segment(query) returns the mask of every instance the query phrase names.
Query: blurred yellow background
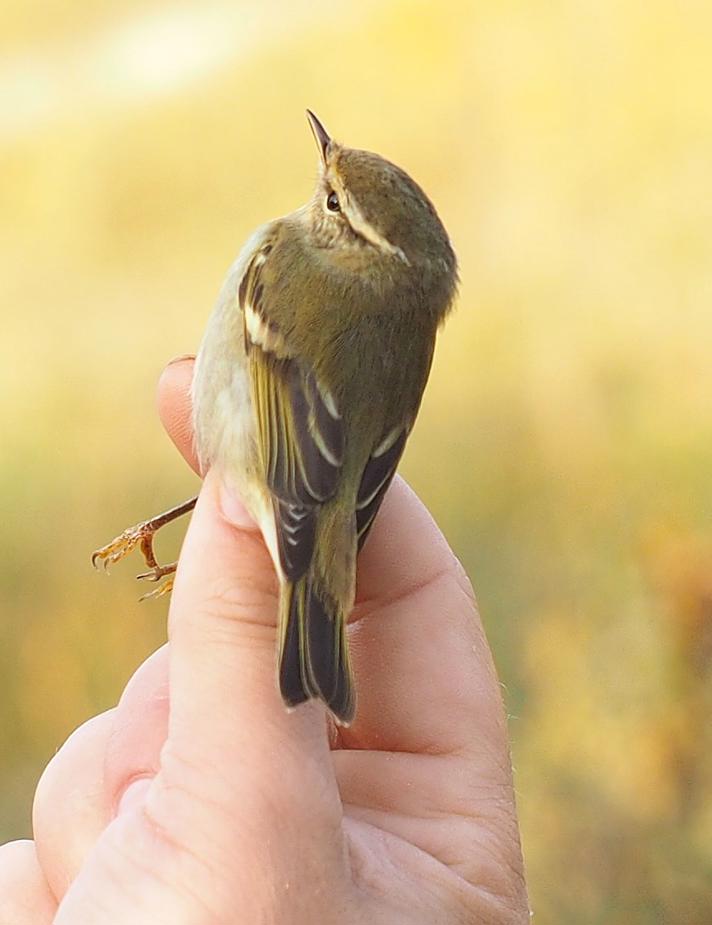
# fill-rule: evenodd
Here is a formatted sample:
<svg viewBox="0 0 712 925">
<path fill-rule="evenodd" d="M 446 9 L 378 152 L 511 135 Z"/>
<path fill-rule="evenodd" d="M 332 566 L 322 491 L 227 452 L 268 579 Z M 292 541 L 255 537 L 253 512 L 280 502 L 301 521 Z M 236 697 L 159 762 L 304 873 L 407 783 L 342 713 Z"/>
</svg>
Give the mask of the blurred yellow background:
<svg viewBox="0 0 712 925">
<path fill-rule="evenodd" d="M 403 468 L 442 526 L 473 579 L 506 693 L 534 918 L 547 924 L 712 922 L 712 52 L 712 5 L 702 0 L 407 2 L 171 2 L 31 0 L 0 12 L 0 424 L 0 679 L 0 841 L 29 833 L 30 798 L 42 767 L 74 726 L 114 703 L 128 675 L 165 636 L 165 603 L 138 605 L 137 560 L 115 568 L 111 580 L 91 572 L 88 553 L 125 526 L 190 495 L 197 485 L 162 433 L 152 405 L 155 379 L 168 357 L 195 349 L 225 270 L 252 227 L 308 198 L 317 164 L 303 108 L 311 106 L 337 138 L 385 154 L 410 171 L 434 199 L 460 255 L 462 284 L 458 308 L 441 337 L 429 389 Z M 166 559 L 180 541 L 177 530 L 158 542 Z"/>
</svg>

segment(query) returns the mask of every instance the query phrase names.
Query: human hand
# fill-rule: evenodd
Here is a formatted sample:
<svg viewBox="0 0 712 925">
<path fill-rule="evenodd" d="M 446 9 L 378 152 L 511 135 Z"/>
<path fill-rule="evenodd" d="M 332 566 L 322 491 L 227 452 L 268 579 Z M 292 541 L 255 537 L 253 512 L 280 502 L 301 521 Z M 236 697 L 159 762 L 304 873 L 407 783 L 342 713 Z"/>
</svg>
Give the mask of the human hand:
<svg viewBox="0 0 712 925">
<path fill-rule="evenodd" d="M 359 561 L 359 585 L 349 633 L 358 691 L 357 721 L 349 729 L 333 729 L 318 702 L 286 712 L 275 685 L 276 577 L 260 534 L 239 503 L 208 473 L 184 543 L 169 612 L 169 643 L 148 659 L 130 681 L 117 707 L 87 722 L 74 733 L 48 766 L 37 790 L 34 813 L 35 842 L 15 842 L 0 848 L 0 925 L 102 925 L 269 923 L 291 925 L 338 922 L 518 925 L 529 920 L 505 722 L 497 678 L 467 578 L 428 513 L 403 481 L 395 479 Z M 159 387 L 159 410 L 168 432 L 193 469 L 188 392 L 193 362 L 185 359 L 166 368 Z"/>
</svg>

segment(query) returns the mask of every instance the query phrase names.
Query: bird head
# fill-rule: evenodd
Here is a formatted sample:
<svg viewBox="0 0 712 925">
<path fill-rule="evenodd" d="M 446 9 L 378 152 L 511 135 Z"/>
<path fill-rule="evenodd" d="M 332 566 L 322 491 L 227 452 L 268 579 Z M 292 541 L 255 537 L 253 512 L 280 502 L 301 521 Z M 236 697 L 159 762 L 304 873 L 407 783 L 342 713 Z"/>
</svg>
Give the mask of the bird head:
<svg viewBox="0 0 712 925">
<path fill-rule="evenodd" d="M 455 274 L 456 261 L 448 236 L 431 202 L 419 185 L 402 169 L 375 153 L 347 147 L 332 139 L 320 121 L 310 110 L 306 111 L 319 152 L 319 175 L 315 192 L 307 212 L 317 243 L 324 247 L 338 248 L 343 252 L 358 251 L 368 260 L 395 262 L 405 268 L 437 267 L 443 273 Z"/>
</svg>

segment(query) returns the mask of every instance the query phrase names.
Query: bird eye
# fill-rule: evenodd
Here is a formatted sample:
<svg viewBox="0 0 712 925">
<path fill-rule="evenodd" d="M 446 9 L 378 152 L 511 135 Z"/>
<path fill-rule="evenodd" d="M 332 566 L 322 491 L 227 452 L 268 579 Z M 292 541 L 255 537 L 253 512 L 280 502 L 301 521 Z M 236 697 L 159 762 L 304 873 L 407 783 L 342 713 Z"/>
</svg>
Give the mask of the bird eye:
<svg viewBox="0 0 712 925">
<path fill-rule="evenodd" d="M 340 205 L 339 200 L 337 194 L 332 190 L 328 195 L 326 201 L 326 205 L 329 210 L 333 212 L 340 212 Z"/>
</svg>

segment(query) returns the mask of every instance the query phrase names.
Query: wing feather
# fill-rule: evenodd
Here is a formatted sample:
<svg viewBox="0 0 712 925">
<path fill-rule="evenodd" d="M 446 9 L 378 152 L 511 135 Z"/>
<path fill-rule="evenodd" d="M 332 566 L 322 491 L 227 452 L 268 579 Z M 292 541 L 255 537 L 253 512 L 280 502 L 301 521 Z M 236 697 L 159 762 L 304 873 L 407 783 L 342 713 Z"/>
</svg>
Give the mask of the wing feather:
<svg viewBox="0 0 712 925">
<path fill-rule="evenodd" d="M 293 354 L 278 327 L 269 317 L 268 298 L 262 272 L 272 245 L 269 241 L 252 257 L 239 287 L 239 299 L 244 319 L 244 334 L 249 363 L 256 417 L 259 448 L 267 483 L 275 501 L 275 515 L 281 563 L 289 580 L 295 580 L 307 570 L 312 557 L 315 539 L 314 519 L 319 508 L 334 496 L 338 488 L 343 464 L 345 440 L 343 423 L 332 394 L 318 380 L 314 371 Z"/>
<path fill-rule="evenodd" d="M 376 448 L 370 457 L 363 472 L 357 496 L 356 509 L 356 520 L 359 550 L 361 549 L 369 533 L 387 490 L 394 476 L 405 446 L 409 429 L 403 428 L 388 435 Z"/>
</svg>

